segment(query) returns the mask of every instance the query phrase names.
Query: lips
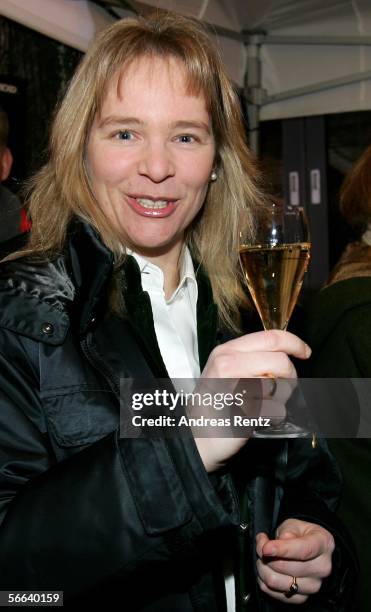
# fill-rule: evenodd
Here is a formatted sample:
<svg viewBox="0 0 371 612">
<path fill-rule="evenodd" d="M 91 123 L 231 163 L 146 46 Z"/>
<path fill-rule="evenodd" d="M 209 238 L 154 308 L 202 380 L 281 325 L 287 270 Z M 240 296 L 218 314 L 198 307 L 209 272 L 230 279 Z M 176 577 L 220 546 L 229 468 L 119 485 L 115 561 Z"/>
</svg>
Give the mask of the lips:
<svg viewBox="0 0 371 612">
<path fill-rule="evenodd" d="M 142 216 L 154 218 L 163 218 L 172 214 L 176 208 L 177 199 L 172 200 L 168 198 L 155 198 L 151 196 L 128 196 L 128 202 L 130 207 L 137 213 Z"/>
</svg>

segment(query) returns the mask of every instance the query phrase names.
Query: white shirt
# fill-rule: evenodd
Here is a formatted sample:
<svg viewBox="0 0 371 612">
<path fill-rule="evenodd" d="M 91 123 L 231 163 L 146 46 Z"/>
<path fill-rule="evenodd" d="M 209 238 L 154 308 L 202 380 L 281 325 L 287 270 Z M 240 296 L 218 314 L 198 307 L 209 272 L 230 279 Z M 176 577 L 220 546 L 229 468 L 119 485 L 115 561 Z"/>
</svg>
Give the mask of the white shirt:
<svg viewBox="0 0 371 612">
<path fill-rule="evenodd" d="M 151 303 L 157 340 L 161 354 L 170 378 L 189 378 L 194 379 L 200 377 L 200 369 L 198 351 L 197 326 L 197 315 L 196 311 L 198 294 L 198 289 L 192 259 L 187 246 L 182 253 L 180 264 L 180 283 L 170 298 L 166 301 L 164 290 L 164 276 L 162 270 L 157 266 L 136 253 L 132 253 L 140 268 L 142 285 L 143 290 L 148 292 Z"/>
<path fill-rule="evenodd" d="M 194 387 L 194 380 L 200 376 L 197 330 L 197 308 L 198 289 L 192 260 L 189 250 L 186 246 L 182 253 L 180 263 L 180 283 L 170 298 L 166 301 L 164 290 L 164 276 L 162 270 L 157 266 L 135 253 L 130 251 L 139 265 L 143 290 L 148 292 L 151 303 L 157 340 L 164 363 L 171 379 L 182 379 L 179 385 L 183 390 L 185 386 L 185 379 L 190 379 L 190 386 L 186 391 L 192 391 Z M 228 612 L 235 612 L 235 589 L 234 576 L 228 564 L 225 568 L 225 583 Z M 173 380 L 173 385 L 177 388 L 177 380 Z"/>
</svg>

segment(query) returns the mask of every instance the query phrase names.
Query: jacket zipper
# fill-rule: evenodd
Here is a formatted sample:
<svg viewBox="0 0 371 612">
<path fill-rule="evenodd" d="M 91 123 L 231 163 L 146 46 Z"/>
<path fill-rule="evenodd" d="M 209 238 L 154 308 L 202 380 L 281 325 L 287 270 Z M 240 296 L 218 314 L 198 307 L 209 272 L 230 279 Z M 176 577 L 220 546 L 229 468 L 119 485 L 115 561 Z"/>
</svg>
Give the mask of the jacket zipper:
<svg viewBox="0 0 371 612">
<path fill-rule="evenodd" d="M 115 376 L 112 370 L 107 365 L 99 356 L 94 349 L 94 348 L 89 341 L 87 335 L 81 342 L 81 348 L 85 357 L 92 367 L 96 370 L 102 375 L 103 375 L 117 399 L 120 400 L 120 389 L 119 385 L 115 381 Z"/>
</svg>

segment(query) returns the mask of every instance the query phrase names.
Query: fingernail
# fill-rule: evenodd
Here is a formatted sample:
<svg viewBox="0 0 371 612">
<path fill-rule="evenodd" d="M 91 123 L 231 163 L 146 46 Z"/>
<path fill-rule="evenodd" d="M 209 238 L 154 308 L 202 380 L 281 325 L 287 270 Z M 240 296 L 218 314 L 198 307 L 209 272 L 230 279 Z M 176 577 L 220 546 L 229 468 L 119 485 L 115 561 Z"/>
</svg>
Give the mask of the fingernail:
<svg viewBox="0 0 371 612">
<path fill-rule="evenodd" d="M 311 356 L 312 352 L 311 347 L 310 349 L 309 345 L 306 345 L 306 356 L 309 358 Z"/>
<path fill-rule="evenodd" d="M 277 549 L 275 548 L 271 548 L 270 552 L 268 553 L 264 553 L 265 556 L 276 556 L 277 552 Z"/>
</svg>

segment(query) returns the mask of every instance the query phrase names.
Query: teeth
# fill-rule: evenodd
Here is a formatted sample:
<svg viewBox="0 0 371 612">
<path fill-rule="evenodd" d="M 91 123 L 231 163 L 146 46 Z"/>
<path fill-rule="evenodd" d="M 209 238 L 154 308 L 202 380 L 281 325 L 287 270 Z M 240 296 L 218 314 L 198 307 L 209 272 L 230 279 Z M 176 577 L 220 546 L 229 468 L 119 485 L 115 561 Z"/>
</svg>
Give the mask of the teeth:
<svg viewBox="0 0 371 612">
<path fill-rule="evenodd" d="M 168 201 L 164 200 L 159 200 L 155 201 L 148 199 L 141 198 L 137 198 L 137 201 L 144 207 L 150 209 L 160 209 L 164 208 L 168 205 Z"/>
</svg>

